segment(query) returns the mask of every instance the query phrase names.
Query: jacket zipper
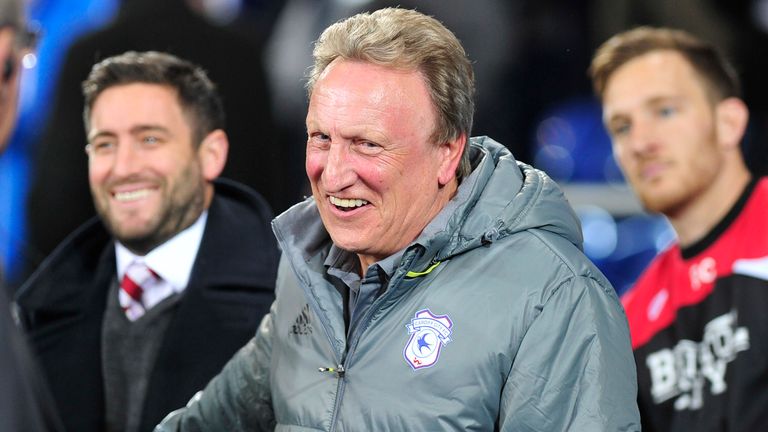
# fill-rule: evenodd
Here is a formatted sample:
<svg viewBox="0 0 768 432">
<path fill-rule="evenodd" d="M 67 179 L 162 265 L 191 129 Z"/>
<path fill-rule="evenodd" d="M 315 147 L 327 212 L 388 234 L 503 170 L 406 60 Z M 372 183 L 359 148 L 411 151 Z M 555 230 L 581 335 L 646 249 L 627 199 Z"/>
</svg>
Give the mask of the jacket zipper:
<svg viewBox="0 0 768 432">
<path fill-rule="evenodd" d="M 344 375 L 346 370 L 345 365 L 349 363 L 350 359 L 353 355 L 360 340 L 362 335 L 369 325 L 374 313 L 385 299 L 385 294 L 374 300 L 374 301 L 357 327 L 355 332 L 351 337 L 349 343 L 346 344 L 346 353 L 343 357 L 342 363 L 338 365 L 336 369 L 330 368 L 319 368 L 324 372 L 336 372 L 338 377 L 338 381 L 336 397 L 334 403 L 331 427 L 329 432 L 335 432 L 337 427 L 337 420 L 344 390 Z M 401 276 L 393 281 L 388 290 L 390 292 L 398 287 L 404 276 Z M 409 267 L 416 258 L 413 254 L 408 263 L 402 267 Z"/>
<path fill-rule="evenodd" d="M 337 390 L 332 413 L 330 432 L 335 432 L 337 428 L 337 421 L 343 396 L 345 385 L 345 381 L 344 377 L 346 370 L 345 365 L 348 364 L 355 351 L 363 332 L 368 326 L 371 320 L 372 315 L 382 301 L 382 297 L 375 300 L 357 327 L 357 331 L 352 336 L 350 341 L 346 346 L 347 349 L 342 362 L 335 368 L 318 368 L 322 372 L 327 372 L 336 373 L 338 378 Z"/>
<path fill-rule="evenodd" d="M 345 348 L 346 352 L 341 353 L 341 358 L 337 360 L 339 362 L 337 366 L 333 367 L 319 367 L 318 371 L 322 373 L 335 373 L 338 379 L 337 388 L 332 414 L 331 423 L 330 431 L 333 432 L 336 428 L 336 419 L 338 415 L 338 411 L 342 396 L 343 397 L 345 368 L 343 364 L 346 357 L 345 353 L 348 352 L 349 345 L 345 343 Z M 333 340 L 326 323 L 320 318 L 322 315 L 318 313 L 318 308 L 316 302 L 311 297 L 311 295 L 307 295 L 308 303 L 313 312 L 318 318 L 325 334 L 326 338 L 329 342 L 332 351 L 335 357 L 336 353 L 333 347 Z"/>
<path fill-rule="evenodd" d="M 361 337 L 363 333 L 368 327 L 375 311 L 379 310 L 379 306 L 384 300 L 385 296 L 381 296 L 373 302 L 358 326 L 355 332 L 345 345 L 346 351 L 342 356 L 342 360 L 337 367 L 322 367 L 317 369 L 321 372 L 325 372 L 336 373 L 338 380 L 336 387 L 336 397 L 333 402 L 333 414 L 331 417 L 331 425 L 330 432 L 336 432 L 337 422 L 342 399 L 344 396 L 344 375 L 346 372 L 345 364 L 349 364 L 349 360 L 354 354 Z M 404 276 L 399 276 L 389 288 L 390 290 L 398 287 Z M 416 258 L 416 254 L 412 254 L 408 262 L 401 268 L 410 266 Z M 329 334 L 326 330 L 326 338 Z"/>
<path fill-rule="evenodd" d="M 330 432 L 335 432 L 337 425 L 337 420 L 339 409 L 343 396 L 345 386 L 344 385 L 344 376 L 345 370 L 343 365 L 339 365 L 336 369 L 337 379 L 338 379 L 336 396 L 334 401 L 333 414 L 331 419 L 331 423 Z"/>
</svg>

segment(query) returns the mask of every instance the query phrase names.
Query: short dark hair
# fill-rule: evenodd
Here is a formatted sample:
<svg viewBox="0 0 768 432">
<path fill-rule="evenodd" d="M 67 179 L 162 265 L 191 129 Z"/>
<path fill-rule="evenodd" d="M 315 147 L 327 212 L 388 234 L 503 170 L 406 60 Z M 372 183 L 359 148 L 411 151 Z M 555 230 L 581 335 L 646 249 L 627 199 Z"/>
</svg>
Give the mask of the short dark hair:
<svg viewBox="0 0 768 432">
<path fill-rule="evenodd" d="M 596 94 L 602 99 L 608 81 L 615 71 L 630 60 L 653 51 L 666 50 L 676 52 L 683 56 L 702 79 L 707 92 L 712 99 L 717 102 L 730 97 L 740 97 L 741 92 L 739 79 L 733 67 L 714 46 L 684 31 L 670 28 L 658 28 L 643 26 L 615 35 L 600 46 L 592 60 L 589 72 Z"/>
<path fill-rule="evenodd" d="M 199 145 L 203 138 L 209 133 L 217 129 L 223 129 L 225 125 L 225 118 L 222 101 L 214 85 L 202 68 L 190 62 L 167 53 L 153 51 L 141 52 L 129 51 L 122 54 L 107 58 L 94 65 L 87 79 L 83 82 L 82 87 L 85 100 L 84 113 L 85 128 L 89 129 L 90 112 L 96 99 L 102 92 L 111 87 L 135 83 L 142 83 L 164 85 L 176 90 L 182 110 L 189 118 L 193 134 L 192 138 L 195 145 Z"/>
</svg>

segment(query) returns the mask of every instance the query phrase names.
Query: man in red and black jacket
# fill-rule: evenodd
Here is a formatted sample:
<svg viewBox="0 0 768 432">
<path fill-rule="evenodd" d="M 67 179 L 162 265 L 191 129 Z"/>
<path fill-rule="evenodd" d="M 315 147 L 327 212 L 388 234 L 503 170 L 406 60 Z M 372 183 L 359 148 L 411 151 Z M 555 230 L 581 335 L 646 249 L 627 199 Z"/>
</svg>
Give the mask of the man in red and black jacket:
<svg viewBox="0 0 768 432">
<path fill-rule="evenodd" d="M 739 82 L 732 68 L 713 46 L 679 30 L 642 27 L 616 35 L 601 46 L 594 57 L 590 71 L 597 94 L 602 100 L 604 122 L 612 139 L 614 154 L 626 177 L 647 210 L 665 215 L 677 233 L 677 241 L 659 255 L 622 300 L 629 320 L 639 379 L 639 401 L 644 431 L 763 431 L 768 425 L 768 295 L 768 180 L 753 178 L 745 164 L 740 146 L 748 120 L 748 110 L 740 97 Z"/>
</svg>

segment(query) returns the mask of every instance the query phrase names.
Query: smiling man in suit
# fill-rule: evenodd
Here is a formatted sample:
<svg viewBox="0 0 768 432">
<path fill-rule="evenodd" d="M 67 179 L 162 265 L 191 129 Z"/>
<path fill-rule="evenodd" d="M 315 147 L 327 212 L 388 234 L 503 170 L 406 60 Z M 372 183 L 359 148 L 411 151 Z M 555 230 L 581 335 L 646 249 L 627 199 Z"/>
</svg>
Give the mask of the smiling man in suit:
<svg viewBox="0 0 768 432">
<path fill-rule="evenodd" d="M 225 165 L 228 147 L 221 101 L 214 86 L 200 67 L 168 54 L 156 52 L 128 52 L 97 63 L 83 84 L 90 186 L 98 216 L 64 240 L 20 290 L 18 299 L 22 316 L 68 430 L 85 431 L 142 431 L 150 429 L 171 409 L 180 405 L 217 373 L 233 353 L 251 337 L 273 299 L 277 251 L 269 226 L 271 212 L 259 194 L 237 183 L 217 179 Z"/>
</svg>

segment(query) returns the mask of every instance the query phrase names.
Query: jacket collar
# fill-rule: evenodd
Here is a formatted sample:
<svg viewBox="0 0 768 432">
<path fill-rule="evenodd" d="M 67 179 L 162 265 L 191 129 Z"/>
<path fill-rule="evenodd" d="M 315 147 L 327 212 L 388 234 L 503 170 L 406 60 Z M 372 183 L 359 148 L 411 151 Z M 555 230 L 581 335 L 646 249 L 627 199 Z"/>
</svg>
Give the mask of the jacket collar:
<svg viewBox="0 0 768 432">
<path fill-rule="evenodd" d="M 408 270 L 422 271 L 434 263 L 494 242 L 515 232 L 536 229 L 550 231 L 565 238 L 580 248 L 582 241 L 580 225 L 577 217 L 555 182 L 541 171 L 515 160 L 507 148 L 488 137 L 475 137 L 470 140 L 470 158 L 473 168 L 472 174 L 461 185 L 451 204 L 450 214 L 441 215 L 447 222 L 436 225 L 436 229 L 420 237 L 418 242 L 406 248 L 404 255 L 410 258 Z M 331 239 L 322 223 L 314 199 L 310 197 L 286 211 L 273 221 L 273 229 L 283 252 L 290 261 L 297 264 L 296 275 L 306 283 L 313 277 L 322 277 L 322 266 L 331 244 Z"/>
</svg>

